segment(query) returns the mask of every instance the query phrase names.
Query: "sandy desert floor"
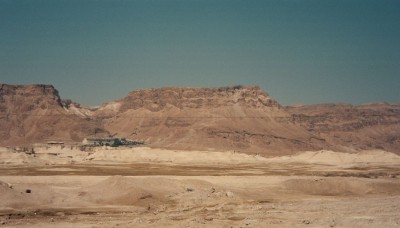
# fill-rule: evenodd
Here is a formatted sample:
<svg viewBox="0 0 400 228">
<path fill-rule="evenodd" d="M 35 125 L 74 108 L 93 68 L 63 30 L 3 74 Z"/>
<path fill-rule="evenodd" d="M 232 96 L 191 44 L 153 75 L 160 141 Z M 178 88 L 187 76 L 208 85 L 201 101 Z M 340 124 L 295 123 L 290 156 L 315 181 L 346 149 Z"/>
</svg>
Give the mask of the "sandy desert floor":
<svg viewBox="0 0 400 228">
<path fill-rule="evenodd" d="M 35 155 L 11 151 L 5 148 L 0 148 L 0 227 L 278 227 L 400 227 L 400 156 L 382 151 L 366 151 L 355 154 L 340 153 L 328 151 L 304 152 L 292 156 L 269 158 L 232 152 L 178 151 L 146 148 L 145 147 L 125 149 L 98 148 L 90 152 L 67 148 L 55 147 L 51 148 L 37 148 Z"/>
</svg>

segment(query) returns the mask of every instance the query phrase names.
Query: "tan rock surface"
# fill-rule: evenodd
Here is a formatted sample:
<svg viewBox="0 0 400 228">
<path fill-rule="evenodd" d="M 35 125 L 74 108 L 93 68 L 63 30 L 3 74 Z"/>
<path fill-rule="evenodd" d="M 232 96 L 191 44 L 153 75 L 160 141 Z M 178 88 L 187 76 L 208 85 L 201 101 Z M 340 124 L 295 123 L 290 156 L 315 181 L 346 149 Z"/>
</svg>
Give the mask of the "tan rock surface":
<svg viewBox="0 0 400 228">
<path fill-rule="evenodd" d="M 29 85 L 25 86 L 15 85 L 0 84 L 0 145 L 5 146 L 15 146 L 30 145 L 33 143 L 44 143 L 48 141 L 56 141 L 75 142 L 80 141 L 87 135 L 92 135 L 96 130 L 100 135 L 105 133 L 99 122 L 76 113 L 66 108 L 60 98 L 56 89 L 50 85 Z"/>
<path fill-rule="evenodd" d="M 124 99 L 107 104 L 95 114 L 104 117 L 105 128 L 117 136 L 140 139 L 153 146 L 173 149 L 206 150 L 232 150 L 269 155 L 288 154 L 298 150 L 307 150 L 320 149 L 324 144 L 323 139 L 319 139 L 300 127 L 289 121 L 290 115 L 274 100 L 258 87 L 228 87 L 215 89 L 201 88 L 165 88 L 133 91 Z"/>
<path fill-rule="evenodd" d="M 290 107 L 285 108 L 292 116 L 294 122 L 305 128 L 310 132 L 323 138 L 337 150 L 346 150 L 346 151 L 379 149 L 396 153 L 400 153 L 400 106 L 383 103 L 373 103 L 356 106 L 344 104 L 331 104 L 313 105 Z"/>
<path fill-rule="evenodd" d="M 107 103 L 98 107 L 85 107 L 68 100 L 62 100 L 53 86 L 45 85 L 29 85 L 25 86 L 0 84 L 0 145 L 7 146 L 30 145 L 49 141 L 80 142 L 86 137 L 105 137 L 109 136 L 124 137 L 135 140 L 143 140 L 149 147 L 190 150 L 221 151 L 235 151 L 268 156 L 275 156 L 292 154 L 298 151 L 317 151 L 322 149 L 349 152 L 364 150 L 384 150 L 400 154 L 400 109 L 399 105 L 379 104 L 372 104 L 357 106 L 336 104 L 332 105 L 315 105 L 291 107 L 283 107 L 258 87 L 242 86 L 215 88 L 178 88 L 172 87 L 132 91 L 125 98 Z"/>
</svg>

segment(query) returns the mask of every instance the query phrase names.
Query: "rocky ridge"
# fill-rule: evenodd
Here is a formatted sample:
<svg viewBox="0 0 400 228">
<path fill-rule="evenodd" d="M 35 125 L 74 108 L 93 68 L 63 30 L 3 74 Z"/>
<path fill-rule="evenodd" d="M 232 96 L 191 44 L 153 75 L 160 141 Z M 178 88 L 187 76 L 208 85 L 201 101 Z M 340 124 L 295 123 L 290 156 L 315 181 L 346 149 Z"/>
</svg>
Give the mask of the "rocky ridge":
<svg viewBox="0 0 400 228">
<path fill-rule="evenodd" d="M 79 115 L 75 112 L 65 107 L 64 102 L 60 98 L 57 90 L 52 85 L 14 85 L 0 84 L 0 145 L 5 146 L 21 146 L 50 141 L 59 141 L 72 142 L 81 141 L 83 137 L 87 136 L 96 131 L 107 134 L 101 126 L 101 123 L 84 115 Z"/>
<path fill-rule="evenodd" d="M 131 92 L 123 99 L 106 104 L 97 111 L 95 115 L 102 118 L 106 129 L 120 137 L 141 139 L 155 146 L 173 149 L 229 150 L 266 154 L 285 154 L 293 152 L 299 149 L 310 150 L 322 148 L 323 140 L 311 134 L 302 128 L 290 122 L 290 116 L 279 103 L 258 87 L 226 87 L 222 88 L 166 88 L 142 90 Z"/>
<path fill-rule="evenodd" d="M 348 151 L 379 149 L 400 153 L 400 142 L 398 134 L 400 130 L 400 105 L 372 104 L 360 106 L 342 105 L 316 105 L 292 107 L 283 107 L 259 87 L 251 86 L 238 86 L 215 88 L 180 88 L 170 87 L 132 91 L 125 98 L 107 103 L 98 107 L 90 107 L 82 106 L 70 100 L 62 100 L 52 85 L 14 85 L 0 84 L 0 146 L 22 145 L 55 140 L 67 142 L 79 142 L 85 137 L 96 137 L 115 136 L 144 141 L 149 146 L 173 149 L 198 150 L 229 150 L 273 156 L 293 153 L 298 151 L 326 149 Z"/>
<path fill-rule="evenodd" d="M 361 150 L 378 149 L 400 153 L 400 105 L 393 105 L 385 103 L 372 103 L 363 105 L 356 106 L 348 104 L 328 104 L 312 105 L 292 107 L 286 107 L 285 110 L 291 113 L 293 121 L 297 124 L 305 128 L 310 132 L 326 139 L 330 144 L 335 145 L 343 150 Z"/>
</svg>

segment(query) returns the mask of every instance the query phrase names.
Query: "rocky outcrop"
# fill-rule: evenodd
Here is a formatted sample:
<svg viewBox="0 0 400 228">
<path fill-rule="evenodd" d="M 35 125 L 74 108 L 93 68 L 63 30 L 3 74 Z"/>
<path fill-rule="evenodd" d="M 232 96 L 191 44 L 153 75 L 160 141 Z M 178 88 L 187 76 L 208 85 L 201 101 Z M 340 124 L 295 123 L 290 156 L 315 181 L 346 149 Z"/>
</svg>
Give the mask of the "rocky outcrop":
<svg viewBox="0 0 400 228">
<path fill-rule="evenodd" d="M 331 144 L 343 150 L 357 150 L 380 149 L 392 152 L 400 153 L 400 105 L 392 105 L 384 103 L 376 103 L 357 106 L 346 104 L 327 104 L 290 107 L 285 108 L 292 116 L 292 120 L 309 131 L 325 139 Z"/>
<path fill-rule="evenodd" d="M 151 145 L 173 149 L 232 150 L 269 155 L 290 153 L 300 150 L 310 150 L 321 149 L 325 144 L 322 138 L 314 142 L 317 137 L 304 129 L 290 122 L 290 115 L 273 99 L 266 93 L 258 87 L 247 87 L 237 86 L 235 87 L 211 88 L 165 88 L 141 90 L 132 92 L 123 99 L 106 104 L 95 112 L 96 116 L 103 118 L 106 129 L 117 136 L 142 140 Z"/>
<path fill-rule="evenodd" d="M 145 108 L 151 111 L 159 111 L 165 108 L 169 105 L 180 109 L 207 108 L 227 107 L 238 104 L 243 107 L 250 108 L 279 107 L 281 106 L 266 93 L 258 87 L 232 86 L 234 87 L 208 88 L 166 88 L 142 90 L 130 92 L 127 97 L 123 99 L 123 104 L 120 110 L 122 112 L 131 109 Z"/>
<path fill-rule="evenodd" d="M 41 143 L 53 140 L 57 140 L 69 142 L 81 141 L 86 135 L 92 135 L 95 131 L 103 133 L 107 133 L 101 126 L 101 122 L 77 114 L 64 107 L 63 102 L 60 98 L 57 90 L 52 85 L 14 85 L 0 84 L 0 145 L 5 146 L 27 145 L 34 143 Z"/>
<path fill-rule="evenodd" d="M 149 146 L 173 149 L 218 150 L 231 150 L 249 153 L 257 153 L 268 156 L 288 154 L 300 151 L 326 149 L 346 151 L 377 149 L 400 153 L 400 105 L 380 104 L 371 104 L 359 106 L 340 104 L 315 105 L 291 107 L 283 107 L 259 87 L 249 86 L 239 86 L 216 88 L 179 88 L 171 87 L 133 91 L 124 98 L 110 102 L 98 107 L 86 107 L 69 100 L 62 100 L 52 85 L 12 85 L 0 84 L 0 146 L 24 145 L 49 141 L 80 142 L 85 137 L 96 137 L 114 136 L 143 141 Z"/>
</svg>

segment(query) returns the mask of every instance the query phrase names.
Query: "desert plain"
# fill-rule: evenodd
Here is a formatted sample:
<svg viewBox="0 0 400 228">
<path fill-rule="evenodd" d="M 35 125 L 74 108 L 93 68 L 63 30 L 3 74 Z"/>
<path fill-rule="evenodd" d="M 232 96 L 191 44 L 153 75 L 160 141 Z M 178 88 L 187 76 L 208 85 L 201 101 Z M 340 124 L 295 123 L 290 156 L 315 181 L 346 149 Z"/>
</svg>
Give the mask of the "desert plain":
<svg viewBox="0 0 400 228">
<path fill-rule="evenodd" d="M 59 146 L 38 147 L 33 154 L 15 151 L 8 148 L 0 148 L 0 227 L 7 227 L 396 227 L 400 226 L 400 156 L 384 151 L 360 151 L 356 153 L 333 152 L 328 150 L 301 152 L 286 156 L 265 157 L 255 154 L 245 154 L 233 151 L 223 152 L 172 150 L 142 147 L 125 148 L 99 147 L 88 150 Z"/>
<path fill-rule="evenodd" d="M 16 85 L 0 84 L 0 227 L 396 227 L 400 226 L 400 104 L 376 103 L 362 105 L 334 104 L 282 106 L 258 86 L 235 86 L 215 88 L 182 88 L 170 87 L 132 91 L 126 97 L 97 106 L 84 106 L 70 100 L 63 100 L 52 85 Z M 85 144 L 98 140 L 114 144 L 110 146 Z M 114 145 L 117 140 L 128 140 L 133 144 Z"/>
</svg>

